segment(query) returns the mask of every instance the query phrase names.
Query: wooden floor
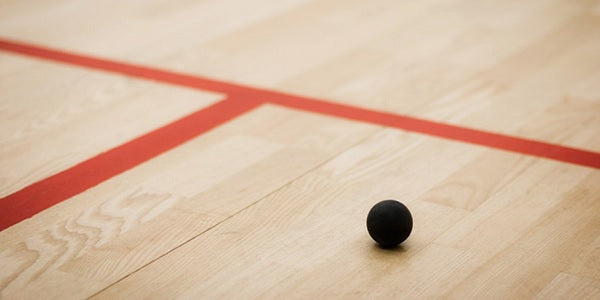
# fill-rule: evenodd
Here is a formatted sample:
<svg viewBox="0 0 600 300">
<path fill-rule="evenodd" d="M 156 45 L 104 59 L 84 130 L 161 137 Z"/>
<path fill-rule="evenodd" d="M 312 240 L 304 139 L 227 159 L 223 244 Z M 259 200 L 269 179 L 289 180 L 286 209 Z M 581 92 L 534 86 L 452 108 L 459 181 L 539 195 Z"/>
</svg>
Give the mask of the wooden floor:
<svg viewBox="0 0 600 300">
<path fill-rule="evenodd" d="M 457 1 L 254 0 L 152 1 L 0 0 L 0 40 L 69 53 L 65 60 L 0 46 L 0 198 L 0 218 L 9 225 L 0 232 L 0 299 L 128 298 L 318 298 L 600 299 L 600 168 L 600 130 L 600 2 L 555 0 Z M 219 89 L 195 88 L 146 75 L 128 75 L 108 68 L 83 66 L 71 60 L 78 55 L 196 76 L 224 83 L 224 87 L 278 92 L 369 110 L 545 143 L 550 147 L 574 149 L 591 157 L 587 165 L 489 146 L 366 122 L 270 103 L 244 108 L 267 94 L 237 94 Z M 208 114 L 225 102 L 231 118 L 119 171 L 120 162 L 100 159 L 153 135 L 197 111 Z M 371 206 L 383 199 L 399 199 L 409 207 L 414 217 L 414 232 L 401 247 L 391 250 L 379 249 L 366 233 L 365 218 Z M 102 178 L 82 163 L 90 160 L 117 172 Z M 34 217 L 7 212 L 9 208 L 33 212 Z M 77 185 L 88 177 L 101 178 L 91 185 Z M 16 203 L 36 196 L 35 205 Z M 51 197 L 56 202 L 38 209 L 37 203 L 49 203 Z"/>
</svg>

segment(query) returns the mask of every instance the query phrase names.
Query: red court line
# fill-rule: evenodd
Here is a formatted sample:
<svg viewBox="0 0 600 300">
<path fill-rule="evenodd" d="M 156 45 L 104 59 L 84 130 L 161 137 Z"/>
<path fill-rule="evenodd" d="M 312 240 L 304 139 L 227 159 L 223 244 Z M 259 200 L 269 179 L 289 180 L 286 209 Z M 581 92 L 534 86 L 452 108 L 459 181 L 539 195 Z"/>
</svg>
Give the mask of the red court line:
<svg viewBox="0 0 600 300">
<path fill-rule="evenodd" d="M 381 112 L 268 90 L 249 87 L 201 77 L 76 54 L 23 43 L 0 39 L 0 49 L 14 53 L 146 79 L 207 91 L 229 94 L 229 99 L 202 110 L 172 124 L 149 133 L 141 137 L 25 188 L 0 200 L 0 230 L 12 225 L 42 210 L 77 194 L 184 142 L 266 102 L 291 108 L 411 131 L 474 144 L 600 169 L 600 153 L 468 128 L 389 113 Z"/>
<path fill-rule="evenodd" d="M 8 40 L 0 39 L 0 49 L 20 54 L 101 70 L 202 90 L 236 95 L 249 101 L 264 101 L 292 108 L 397 128 L 504 150 L 595 168 L 600 168 L 600 153 L 543 142 L 437 122 L 400 115 L 382 112 L 323 101 L 315 99 L 215 80 L 203 77 L 190 75 L 87 56 L 57 50 Z"/>
<path fill-rule="evenodd" d="M 63 63 L 116 73 L 141 78 L 207 91 L 230 94 L 248 93 L 252 88 L 239 85 L 235 85 L 203 77 L 182 74 L 169 71 L 114 61 L 61 51 L 43 47 L 8 40 L 0 38 L 0 50 Z"/>
<path fill-rule="evenodd" d="M 316 112 L 348 119 L 386 126 L 463 142 L 544 158 L 600 169 L 600 153 L 563 146 L 511 136 L 426 120 L 345 105 L 332 103 L 295 96 L 285 95 L 272 98 L 263 98 L 269 103 L 274 103 L 288 107 L 311 112 Z"/>
<path fill-rule="evenodd" d="M 228 98 L 223 100 L 126 143 L 116 147 L 54 175 L 26 187 L 12 194 L 0 199 L 0 231 L 13 225 L 71 197 L 76 195 L 169 150 L 238 116 L 262 104 L 256 101 L 244 101 L 234 98 Z"/>
</svg>

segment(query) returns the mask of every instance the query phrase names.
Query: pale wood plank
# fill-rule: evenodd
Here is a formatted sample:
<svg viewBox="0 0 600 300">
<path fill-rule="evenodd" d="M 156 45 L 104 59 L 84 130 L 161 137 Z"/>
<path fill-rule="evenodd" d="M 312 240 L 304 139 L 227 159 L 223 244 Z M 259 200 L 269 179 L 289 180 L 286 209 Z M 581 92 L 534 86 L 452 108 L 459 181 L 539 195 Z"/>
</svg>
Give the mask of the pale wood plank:
<svg viewBox="0 0 600 300">
<path fill-rule="evenodd" d="M 395 182 L 395 188 L 386 182 L 382 182 L 389 193 L 399 195 L 406 190 L 428 187 L 411 187 L 411 182 L 403 180 L 410 173 L 414 178 L 429 171 L 417 165 L 400 169 L 393 165 L 380 166 L 381 171 L 360 175 L 361 180 L 344 182 L 342 177 L 332 176 L 325 166 L 309 174 L 150 265 L 99 294 L 99 298 L 110 298 L 123 294 L 139 297 L 167 297 L 194 298 L 200 296 L 218 298 L 226 295 L 253 298 L 291 296 L 300 297 L 398 296 L 423 297 L 440 296 L 462 282 L 478 278 L 479 272 L 485 273 L 485 267 L 503 252 L 521 251 L 513 237 L 523 236 L 526 245 L 538 245 L 540 240 L 527 240 L 530 231 L 536 232 L 536 225 L 546 222 L 566 205 L 574 204 L 568 195 L 579 192 L 583 188 L 593 188 L 581 198 L 582 203 L 572 210 L 571 218 L 594 200 L 598 172 L 584 172 L 578 168 L 538 160 L 534 165 L 521 174 L 505 190 L 518 189 L 518 184 L 526 185 L 542 180 L 527 191 L 520 191 L 524 196 L 540 194 L 540 201 L 548 195 L 545 191 L 551 186 L 554 193 L 559 192 L 554 202 L 547 203 L 548 216 L 534 217 L 539 205 L 521 198 L 522 204 L 497 214 L 504 224 L 520 223 L 511 228 L 497 226 L 483 231 L 495 234 L 485 237 L 478 234 L 477 247 L 447 246 L 439 238 L 448 237 L 447 228 L 462 227 L 460 220 L 468 216 L 468 211 L 438 205 L 406 197 L 415 217 L 415 232 L 406 245 L 397 251 L 387 251 L 375 248 L 364 230 L 364 219 L 373 198 L 372 183 L 368 180 L 385 177 Z M 568 252 L 586 246 L 585 240 L 568 247 L 573 237 L 565 233 L 544 248 L 551 251 L 563 244 L 560 254 L 576 261 L 577 256 Z M 509 276 L 529 276 L 528 270 L 538 267 L 543 258 L 539 258 L 528 264 L 528 260 L 518 260 L 523 269 L 512 268 L 505 272 L 501 264 L 489 271 Z M 564 226 L 568 232 L 577 232 L 580 228 L 553 221 L 551 226 Z M 564 178 L 578 176 L 586 181 L 574 187 L 572 181 Z M 415 148 L 410 152 L 424 160 L 429 154 Z M 540 170 L 549 174 L 565 174 L 556 178 L 540 177 Z M 412 160 L 406 152 L 398 162 L 406 164 Z M 509 203 L 515 198 L 505 193 L 499 200 Z M 587 226 L 584 230 L 588 236 L 594 235 L 595 228 Z M 496 296 L 509 295 L 507 290 L 498 290 Z M 380 148 L 375 138 L 371 145 L 375 150 Z M 477 225 L 484 226 L 488 219 L 481 219 Z M 469 290 L 480 290 L 477 285 L 471 285 Z M 589 210 L 588 215 L 592 218 L 596 210 Z M 460 151 L 463 147 L 457 145 L 453 150 Z M 406 147 L 401 141 L 395 147 Z M 538 235 L 547 237 L 547 231 Z M 493 245 L 485 245 L 493 241 L 498 241 Z M 441 173 L 452 171 L 439 169 Z M 446 158 L 454 153 L 443 154 Z"/>
<path fill-rule="evenodd" d="M 118 280 L 200 234 L 309 170 L 328 160 L 332 156 L 362 139 L 375 130 L 374 126 L 285 110 L 267 106 L 188 143 L 47 210 L 0 233 L 1 263 L 8 266 L 0 279 L 3 297 L 35 298 L 42 296 L 46 298 L 60 298 L 72 288 L 72 295 L 90 295 Z M 70 280 L 74 275 L 80 284 L 75 284 Z M 53 284 L 60 284 L 62 289 L 55 289 Z"/>
<path fill-rule="evenodd" d="M 230 18 L 232 3 L 226 2 L 176 3 L 160 17 L 156 13 L 164 8 L 159 4 L 130 4 L 122 10 L 121 14 L 135 14 L 135 26 L 126 31 L 103 27 L 101 16 L 90 20 L 92 30 L 79 38 L 79 44 L 117 57 L 205 75 L 257 85 L 277 88 L 363 106 L 438 119 L 439 114 L 454 112 L 458 124 L 540 139 L 546 138 L 534 132 L 519 132 L 520 125 L 532 115 L 565 122 L 554 124 L 565 131 L 577 129 L 572 123 L 570 110 L 592 105 L 599 92 L 596 87 L 588 100 L 572 97 L 565 88 L 597 76 L 600 62 L 596 54 L 600 49 L 600 41 L 595 33 L 600 28 L 597 20 L 590 13 L 595 8 L 595 1 L 531 1 L 517 7 L 513 2 L 480 4 L 466 1 L 389 2 L 343 1 L 343 10 L 336 9 L 341 1 L 332 1 L 288 2 L 276 5 L 256 5 L 257 9 L 233 6 L 253 12 L 248 17 Z M 61 28 L 66 27 L 86 13 L 74 8 L 62 10 L 51 20 Z M 164 38 L 147 45 L 148 39 L 135 39 L 133 44 L 129 35 L 144 30 L 144 26 L 153 30 L 152 39 L 166 37 L 175 44 L 164 42 Z M 45 33 L 36 35 L 31 32 L 31 39 L 60 44 L 69 49 L 79 49 L 65 38 L 48 41 Z M 112 12 L 109 5 L 75 6 L 83 11 L 94 10 L 94 15 L 102 16 Z M 232 22 L 213 22 L 208 26 L 192 23 L 194 14 L 201 14 L 207 22 L 216 15 Z M 18 22 L 25 12 L 8 17 L 7 23 Z M 597 119 L 589 115 L 585 122 L 597 127 Z M 109 25 L 124 27 L 125 17 Z M 28 32 L 17 25 L 10 32 Z M 316 33 L 322 35 L 320 43 L 313 43 Z M 576 144 L 597 150 L 600 146 Z M 559 110 L 545 111 L 556 104 Z M 123 52 L 115 48 L 128 46 Z M 360 26 L 352 20 L 361 19 Z M 132 52 L 123 57 L 124 51 Z M 64 36 L 74 37 L 75 33 Z"/>
<path fill-rule="evenodd" d="M 1 97 L 0 105 L 0 196 L 6 196 L 28 185 L 66 169 L 80 162 L 160 127 L 220 100 L 221 95 L 170 86 L 45 62 L 40 61 L 6 75 L 0 82 Z"/>
<path fill-rule="evenodd" d="M 399 264 L 406 261 L 407 257 L 380 250 L 370 241 L 365 228 L 365 216 L 374 199 L 389 197 L 406 199 L 413 205 L 416 225 L 420 229 L 406 246 L 405 252 L 416 252 L 462 217 L 466 211 L 424 202 L 419 205 L 411 201 L 413 195 L 418 195 L 461 164 L 461 159 L 467 159 L 477 153 L 477 148 L 456 144 L 451 147 L 431 147 L 446 141 L 427 139 L 393 130 L 387 130 L 350 149 L 318 169 L 306 175 L 164 257 L 99 294 L 99 298 L 110 298 L 120 294 L 126 294 L 136 297 L 173 297 L 192 298 L 200 296 L 215 298 L 226 296 L 258 297 L 272 295 L 291 295 L 308 296 L 331 287 L 338 293 L 347 293 L 339 284 L 360 272 L 371 273 L 365 268 L 369 262 L 377 265 L 371 272 L 384 272 L 390 259 Z M 443 150 L 438 159 L 456 157 L 455 163 L 436 170 L 434 162 L 426 169 L 421 162 L 437 150 Z M 175 268 L 174 262 L 185 258 L 184 268 Z M 357 171 L 361 176 L 347 177 Z M 152 294 L 147 293 L 150 286 L 154 288 Z M 385 155 L 386 151 L 398 153 Z M 415 182 L 427 182 L 424 186 Z"/>
<path fill-rule="evenodd" d="M 283 87 L 287 90 L 323 97 L 342 102 L 369 106 L 375 108 L 405 112 L 412 112 L 439 98 L 447 97 L 449 93 L 463 89 L 479 78 L 479 83 L 502 89 L 501 82 L 489 82 L 486 77 L 480 78 L 491 68 L 499 68 L 508 63 L 538 40 L 552 34 L 566 23 L 581 17 L 589 8 L 589 2 L 540 1 L 516 2 L 506 1 L 481 4 L 481 1 L 437 1 L 436 5 L 418 4 L 414 7 L 403 7 L 406 3 L 386 8 L 396 13 L 397 25 L 389 30 L 373 31 L 373 39 L 341 54 L 330 61 L 285 81 Z M 510 74 L 511 84 L 524 77 L 519 73 Z M 515 71 L 513 66 L 507 70 Z M 561 39 L 570 38 L 562 35 Z M 549 63 L 544 60 L 540 63 Z"/>
<path fill-rule="evenodd" d="M 519 238 L 504 247 L 498 247 L 496 251 L 487 251 L 481 254 L 489 258 L 449 293 L 455 298 L 474 297 L 490 297 L 499 298 L 532 297 L 541 291 L 561 271 L 573 263 L 580 261 L 579 252 L 588 250 L 597 239 L 600 232 L 598 212 L 600 208 L 597 196 L 600 192 L 600 172 L 596 171 L 587 176 L 579 183 L 566 193 L 562 195 L 560 201 L 556 202 L 543 215 L 536 217 L 530 214 L 529 219 L 533 221 L 528 227 L 520 226 L 526 230 L 519 237 L 519 232 L 505 227 L 501 229 L 513 231 Z M 507 212 L 502 215 L 508 220 L 519 222 L 514 213 Z M 594 278 L 600 275 L 597 271 Z M 552 202 L 549 197 L 547 202 Z M 501 239 L 500 235 L 495 238 Z"/>
<path fill-rule="evenodd" d="M 535 297 L 538 299 L 597 299 L 600 297 L 600 282 L 575 276 L 567 273 L 560 273 Z"/>
<path fill-rule="evenodd" d="M 158 298 L 244 297 L 451 298 L 595 297 L 600 277 L 598 199 L 600 178 L 596 170 L 274 107 L 263 107 L 0 233 L 0 295 L 6 298 L 84 298 L 100 291 L 98 298 L 142 296 Z M 376 1 L 306 0 L 266 1 L 84 2 L 72 0 L 53 1 L 0 1 L 0 35 L 61 48 L 278 89 L 356 105 L 600 151 L 600 34 L 598 1 Z M 187 90 L 0 53 L 0 123 L 2 178 L 8 178 L 1 190 L 9 192 L 218 99 L 222 96 Z M 405 246 L 393 252 L 374 248 L 364 229 L 364 218 L 372 203 L 389 197 L 407 201 L 415 217 L 415 231 Z M 105 122 L 123 128 L 123 135 L 109 136 Z M 58 147 L 65 140 L 77 146 Z M 144 111 L 147 118 L 140 121 L 138 111 Z"/>
<path fill-rule="evenodd" d="M 266 0 L 243 2 L 234 0 L 206 1 L 174 0 L 167 3 L 160 1 L 110 1 L 83 3 L 75 0 L 64 0 L 50 3 L 38 0 L 30 0 L 17 2 L 4 0 L 0 4 L 0 35 L 20 40 L 35 41 L 45 45 L 131 61 L 149 63 L 160 61 L 166 56 L 175 55 L 181 68 L 185 68 L 189 71 L 196 71 L 197 64 L 190 64 L 186 57 L 199 55 L 197 49 L 190 48 L 190 43 L 209 40 L 222 35 L 231 33 L 252 24 L 294 8 L 308 1 L 306 0 L 290 0 L 273 2 Z M 176 49 L 183 52 L 172 53 Z M 204 57 L 212 60 L 216 57 Z"/>
</svg>

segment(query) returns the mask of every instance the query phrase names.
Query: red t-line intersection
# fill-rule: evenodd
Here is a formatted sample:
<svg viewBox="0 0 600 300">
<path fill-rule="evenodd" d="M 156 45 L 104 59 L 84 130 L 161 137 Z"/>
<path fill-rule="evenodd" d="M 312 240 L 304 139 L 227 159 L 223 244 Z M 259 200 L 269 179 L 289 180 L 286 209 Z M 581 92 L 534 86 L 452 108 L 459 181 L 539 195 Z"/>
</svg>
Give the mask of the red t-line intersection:
<svg viewBox="0 0 600 300">
<path fill-rule="evenodd" d="M 284 107 L 400 129 L 514 152 L 594 168 L 600 168 L 600 153 L 594 152 L 511 136 L 390 113 L 333 103 L 321 100 L 215 80 L 198 76 L 184 74 L 72 53 L 4 39 L 0 39 L 0 50 L 53 61 L 191 88 L 225 94 L 225 99 L 130 141 L 82 162 L 72 167 L 39 181 L 0 199 L 0 231 L 5 229 L 50 207 L 117 175 L 266 103 L 279 105 Z"/>
</svg>

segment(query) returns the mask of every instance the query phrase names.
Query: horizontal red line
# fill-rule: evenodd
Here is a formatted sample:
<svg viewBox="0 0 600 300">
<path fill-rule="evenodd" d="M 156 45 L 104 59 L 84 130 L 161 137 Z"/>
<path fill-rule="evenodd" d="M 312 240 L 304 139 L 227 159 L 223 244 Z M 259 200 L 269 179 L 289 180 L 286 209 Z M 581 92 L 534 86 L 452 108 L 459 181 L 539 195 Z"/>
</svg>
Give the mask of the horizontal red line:
<svg viewBox="0 0 600 300">
<path fill-rule="evenodd" d="M 279 94 L 272 98 L 264 97 L 265 101 L 300 110 L 324 114 L 372 124 L 376 124 L 439 137 L 523 154 L 600 169 L 600 153 L 589 151 L 538 141 L 479 130 L 405 116 L 339 104 L 289 95 Z"/>
<path fill-rule="evenodd" d="M 188 75 L 136 65 L 103 59 L 56 50 L 48 48 L 11 41 L 0 38 L 0 50 L 38 58 L 42 58 L 47 60 L 85 67 L 92 69 L 106 71 L 146 79 L 207 91 L 230 94 L 236 94 L 237 91 L 246 92 L 252 88 L 236 85 L 197 76 Z"/>
<path fill-rule="evenodd" d="M 0 39 L 0 50 L 100 70 L 201 90 L 227 94 L 231 98 L 198 112 L 165 127 L 158 129 L 143 136 L 25 188 L 0 200 L 0 231 L 36 213 L 85 190 L 152 158 L 257 106 L 266 102 L 300 110 L 406 130 L 459 141 L 595 168 L 600 168 L 600 153 L 474 129 L 400 115 L 361 108 L 268 90 L 261 89 L 190 75 L 71 53 L 28 44 Z"/>
<path fill-rule="evenodd" d="M 233 98 L 229 98 L 212 105 L 112 149 L 107 151 L 56 174 L 28 186 L 12 194 L 0 199 L 0 231 L 36 214 L 50 207 L 82 192 L 159 155 L 240 115 L 258 106 L 263 103 L 252 101 L 243 101 Z"/>
<path fill-rule="evenodd" d="M 339 104 L 273 91 L 245 86 L 202 77 L 177 73 L 169 71 L 113 61 L 61 51 L 33 45 L 0 39 L 0 49 L 12 52 L 96 69 L 198 89 L 202 90 L 236 95 L 249 101 L 258 99 L 292 108 L 397 128 L 474 144 L 570 163 L 596 168 L 600 168 L 600 153 L 495 133 L 400 115 L 381 112 Z"/>
</svg>

